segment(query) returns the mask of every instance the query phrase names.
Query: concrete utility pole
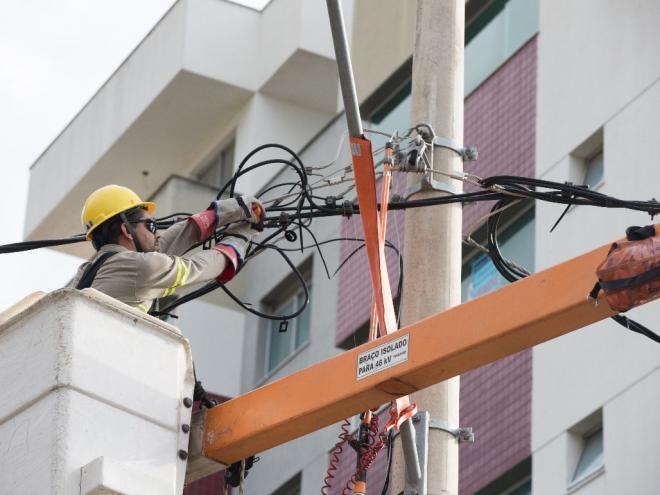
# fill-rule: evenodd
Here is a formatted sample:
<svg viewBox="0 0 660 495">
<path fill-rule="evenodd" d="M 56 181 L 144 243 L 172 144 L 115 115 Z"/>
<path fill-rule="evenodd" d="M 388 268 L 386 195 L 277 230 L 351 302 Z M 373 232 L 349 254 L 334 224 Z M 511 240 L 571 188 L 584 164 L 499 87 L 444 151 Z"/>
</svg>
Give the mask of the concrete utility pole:
<svg viewBox="0 0 660 495">
<path fill-rule="evenodd" d="M 463 139 L 464 61 L 464 34 L 465 0 L 417 0 L 416 37 L 413 58 L 411 124 L 425 122 L 432 126 L 437 136 L 448 138 L 461 146 Z M 461 303 L 461 257 L 462 211 L 460 203 L 450 205 L 405 210 L 404 277 L 401 325 L 405 326 L 445 309 Z M 429 433 L 427 491 L 429 495 L 458 493 L 458 442 L 451 434 L 432 428 Z M 444 421 L 451 427 L 459 427 L 459 376 L 418 392 L 411 397 L 421 411 L 428 411 L 432 421 Z M 423 180 L 428 184 L 434 178 L 435 189 L 424 189 L 410 199 L 428 198 L 461 191 L 461 183 L 438 174 L 431 174 Z M 436 147 L 433 152 L 433 169 L 448 173 L 461 173 L 463 165 L 461 157 L 449 150 Z M 400 442 L 396 442 L 392 470 L 392 495 L 403 492 L 405 484 L 404 465 Z M 421 177 L 410 173 L 408 181 L 409 188 L 419 185 Z"/>
</svg>

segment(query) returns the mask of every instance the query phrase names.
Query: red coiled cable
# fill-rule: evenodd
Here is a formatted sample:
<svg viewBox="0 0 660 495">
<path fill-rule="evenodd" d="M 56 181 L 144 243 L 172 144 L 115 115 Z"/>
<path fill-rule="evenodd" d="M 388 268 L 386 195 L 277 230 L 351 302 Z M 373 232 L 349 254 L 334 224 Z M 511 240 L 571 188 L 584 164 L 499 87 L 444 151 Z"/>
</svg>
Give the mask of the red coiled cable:
<svg viewBox="0 0 660 495">
<path fill-rule="evenodd" d="M 387 441 L 387 436 L 385 432 L 380 431 L 378 415 L 373 414 L 370 424 L 368 445 L 360 452 L 360 465 L 362 470 L 366 470 L 370 468 L 381 450 Z"/>
<path fill-rule="evenodd" d="M 369 437 L 366 444 L 360 446 L 359 459 L 360 457 L 360 469 L 356 470 L 349 479 L 343 489 L 340 495 L 350 495 L 353 488 L 359 472 L 370 468 L 388 439 L 386 431 L 380 431 L 378 414 L 372 414 L 372 418 L 369 425 Z"/>
<path fill-rule="evenodd" d="M 348 419 L 344 419 L 341 425 L 341 431 L 339 435 L 338 440 L 330 454 L 330 462 L 324 480 L 324 484 L 321 490 L 321 495 L 328 495 L 327 490 L 331 487 L 332 481 L 335 477 L 334 473 L 337 469 L 337 465 L 339 461 L 339 456 L 343 451 L 343 446 L 347 441 L 350 435 L 349 429 L 352 423 Z"/>
</svg>

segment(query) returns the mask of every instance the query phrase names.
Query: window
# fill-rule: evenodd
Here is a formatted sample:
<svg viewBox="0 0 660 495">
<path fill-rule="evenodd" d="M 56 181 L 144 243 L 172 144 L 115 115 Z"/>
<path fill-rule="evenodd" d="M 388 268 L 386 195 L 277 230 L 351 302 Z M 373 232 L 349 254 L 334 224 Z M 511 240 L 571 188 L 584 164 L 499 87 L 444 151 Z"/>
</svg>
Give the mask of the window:
<svg viewBox="0 0 660 495">
<path fill-rule="evenodd" d="M 301 495 L 301 474 L 300 472 L 286 482 L 270 495 Z"/>
<path fill-rule="evenodd" d="M 510 218 L 503 217 L 503 228 L 499 237 L 500 249 L 504 257 L 524 267 L 532 273 L 534 268 L 534 209 L 522 212 L 510 211 Z M 488 255 L 469 249 L 464 249 L 463 253 L 462 284 L 462 303 L 509 284 L 497 270 Z M 484 227 L 473 237 L 483 245 Z"/>
<path fill-rule="evenodd" d="M 233 175 L 234 165 L 235 145 L 235 141 L 233 140 L 221 149 L 219 153 L 214 156 L 207 165 L 204 166 L 197 175 L 198 180 L 213 187 L 219 188 L 226 184 Z"/>
<path fill-rule="evenodd" d="M 539 31 L 539 0 L 494 0 L 490 2 L 470 2 L 466 7 L 466 16 L 471 4 L 476 4 L 476 10 L 467 19 L 465 34 L 464 93 L 466 97 L 495 72 Z M 410 125 L 412 59 L 404 64 L 371 96 L 361 105 L 362 113 L 369 122 L 368 128 L 390 133 L 395 129 L 404 130 Z M 374 143 L 374 149 L 381 144 Z M 479 4 L 486 4 L 485 9 Z M 373 141 L 377 136 L 371 135 Z M 387 116 L 389 121 L 383 122 Z"/>
<path fill-rule="evenodd" d="M 604 166 L 603 153 L 602 149 L 594 155 L 585 162 L 585 168 L 583 185 L 584 184 L 588 185 L 590 189 L 594 189 L 603 181 L 604 175 Z"/>
<path fill-rule="evenodd" d="M 531 495 L 532 491 L 531 464 L 531 457 L 528 457 L 508 470 L 497 478 L 478 490 L 474 495 Z"/>
<path fill-rule="evenodd" d="M 603 433 L 602 426 L 595 431 L 583 437 L 583 449 L 570 484 L 576 483 L 584 479 L 591 474 L 595 472 L 604 465 L 603 458 Z"/>
<path fill-rule="evenodd" d="M 536 0 L 495 0 L 487 6 L 481 14 L 466 27 L 465 68 L 465 94 L 472 92 L 532 37 L 539 31 L 539 17 L 538 8 L 540 3 Z"/>
<path fill-rule="evenodd" d="M 310 321 L 311 303 L 310 303 L 299 316 L 284 323 L 278 320 L 269 320 L 268 323 L 265 354 L 265 365 L 264 369 L 266 376 L 283 363 L 294 353 L 308 342 L 310 337 Z M 284 283 L 279 285 L 264 301 L 265 309 L 273 314 L 283 315 L 293 313 L 305 303 L 305 294 L 297 279 L 289 277 Z M 305 262 L 300 270 L 306 280 L 311 302 L 312 287 L 311 280 L 311 260 Z"/>
<path fill-rule="evenodd" d="M 501 494 L 503 495 L 531 495 L 532 491 L 531 478 L 527 478 L 527 479 L 519 483 L 514 487 Z"/>
<path fill-rule="evenodd" d="M 568 492 L 576 490 L 593 479 L 604 471 L 604 441 L 603 432 L 602 409 L 594 413 L 576 425 L 568 431 L 568 464 L 569 469 Z"/>
<path fill-rule="evenodd" d="M 575 184 L 586 185 L 592 190 L 598 187 L 604 182 L 604 162 L 603 129 L 599 129 L 573 150 L 569 158 L 569 180 Z"/>
</svg>

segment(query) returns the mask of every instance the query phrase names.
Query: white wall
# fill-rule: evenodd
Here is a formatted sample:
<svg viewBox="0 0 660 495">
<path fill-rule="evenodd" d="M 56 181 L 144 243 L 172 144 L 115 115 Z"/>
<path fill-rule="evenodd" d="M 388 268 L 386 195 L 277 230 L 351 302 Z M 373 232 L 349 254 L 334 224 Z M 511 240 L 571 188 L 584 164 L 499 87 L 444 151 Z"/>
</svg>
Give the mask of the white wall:
<svg viewBox="0 0 660 495">
<path fill-rule="evenodd" d="M 660 123 L 660 37 L 656 28 L 660 18 L 660 3 L 650 0 L 629 3 L 614 1 L 560 2 L 541 0 L 538 62 L 537 177 L 564 182 L 575 177 L 573 153 L 588 138 L 602 129 L 604 157 L 604 179 L 597 190 L 622 198 L 647 200 L 658 196 L 660 144 L 656 131 Z M 657 344 L 608 320 L 534 348 L 532 425 L 533 487 L 535 494 L 564 493 L 575 467 L 569 453 L 567 430 L 601 407 L 603 412 L 605 469 L 603 474 L 575 492 L 580 494 L 657 493 L 660 475 L 655 466 L 660 455 L 660 438 L 656 421 L 658 368 L 660 360 Z M 539 202 L 536 211 L 536 253 L 537 271 L 623 236 L 626 226 L 652 223 L 648 215 L 629 211 L 580 207 L 572 209 L 551 235 L 549 229 L 564 208 Z M 660 327 L 656 302 L 630 312 L 630 316 L 657 331 Z M 593 282 L 585 280 L 585 297 Z"/>
<path fill-rule="evenodd" d="M 178 312 L 179 319 L 174 323 L 190 341 L 197 377 L 207 391 L 228 397 L 235 397 L 241 393 L 241 366 L 244 349 L 243 342 L 245 315 L 242 309 L 234 310 L 199 300 L 196 300 L 181 306 Z"/>
<path fill-rule="evenodd" d="M 253 97 L 249 103 L 236 129 L 235 154 L 237 161 L 242 160 L 248 153 L 261 144 L 274 143 L 283 144 L 296 152 L 314 136 L 330 119 L 332 115 L 314 110 L 289 102 L 257 93 Z M 248 174 L 239 180 L 240 190 L 254 193 L 263 187 L 283 167 L 280 165 L 269 165 L 255 172 Z M 271 149 L 256 156 L 250 163 L 273 158 L 280 158 L 289 159 L 288 154 Z"/>
</svg>

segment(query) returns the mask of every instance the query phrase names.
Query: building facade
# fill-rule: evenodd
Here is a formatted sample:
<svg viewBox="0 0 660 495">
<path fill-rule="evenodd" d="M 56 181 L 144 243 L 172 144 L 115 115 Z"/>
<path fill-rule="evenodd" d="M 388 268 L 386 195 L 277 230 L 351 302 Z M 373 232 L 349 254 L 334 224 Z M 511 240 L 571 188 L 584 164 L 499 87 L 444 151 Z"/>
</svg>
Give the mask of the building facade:
<svg viewBox="0 0 660 495">
<path fill-rule="evenodd" d="M 260 12 L 223 0 L 179 0 L 32 167 L 26 231 L 28 238 L 60 237 L 78 230 L 78 211 L 89 191 L 107 183 L 122 183 L 159 203 L 158 215 L 203 209 L 249 151 L 265 143 L 282 143 L 298 153 L 306 167 L 349 166 L 336 70 L 324 1 L 273 0 Z M 480 176 L 518 175 L 585 184 L 611 195 L 633 199 L 652 199 L 658 172 L 653 163 L 660 141 L 654 138 L 660 107 L 659 5 L 653 0 L 626 3 L 617 1 L 473 0 L 466 1 L 465 143 L 479 147 L 480 159 L 465 170 Z M 461 376 L 461 426 L 474 427 L 477 442 L 460 446 L 460 494 L 656 493 L 660 478 L 653 468 L 660 456 L 657 437 L 658 355 L 651 343 L 606 321 L 485 366 Z M 226 296 L 213 294 L 181 307 L 178 324 L 191 341 L 198 374 L 210 391 L 230 398 L 363 343 L 371 300 L 364 252 L 353 253 L 361 236 L 359 218 L 316 219 L 293 243 L 283 245 L 310 289 L 310 304 L 298 318 L 289 321 L 286 328 L 237 308 Z M 347 0 L 344 4 L 359 97 L 366 129 L 390 132 L 410 128 L 411 57 L 415 27 L 414 2 Z M 572 207 L 552 235 L 547 232 L 562 212 L 560 207 L 540 202 L 520 205 L 506 216 L 500 239 L 503 254 L 535 272 L 621 236 L 628 225 L 651 222 L 636 212 Z M 247 481 L 249 493 L 285 495 L 319 493 L 340 428 L 334 425 L 261 454 Z M 252 260 L 230 286 L 239 298 L 266 313 L 283 314 L 301 306 L 305 294 L 286 263 L 274 252 Z M 479 249 L 466 245 L 463 251 L 463 301 L 482 295 L 506 283 Z M 291 171 L 276 164 L 241 177 L 236 189 L 246 192 L 266 191 L 273 185 L 290 182 Z M 478 242 L 484 241 L 483 223 L 491 205 L 465 205 L 462 231 Z M 340 493 L 355 461 L 346 447 L 329 493 Z M 401 249 L 405 225 L 403 212 L 390 212 L 388 240 Z M 342 184 L 317 190 L 319 196 L 355 197 Z M 383 486 L 385 470 L 384 452 L 373 468 L 374 489 Z M 650 305 L 634 312 L 652 328 L 659 321 Z M 395 294 L 399 259 L 390 252 L 388 261 Z M 188 493 L 213 493 L 215 481 L 188 488 Z M 263 159 L 289 157 L 284 153 L 265 149 Z M 403 193 L 406 178 L 397 176 L 394 190 Z M 90 250 L 71 248 L 79 256 L 89 256 Z M 372 134 L 376 148 L 385 139 Z M 264 199 L 283 193 L 270 190 Z"/>
</svg>

